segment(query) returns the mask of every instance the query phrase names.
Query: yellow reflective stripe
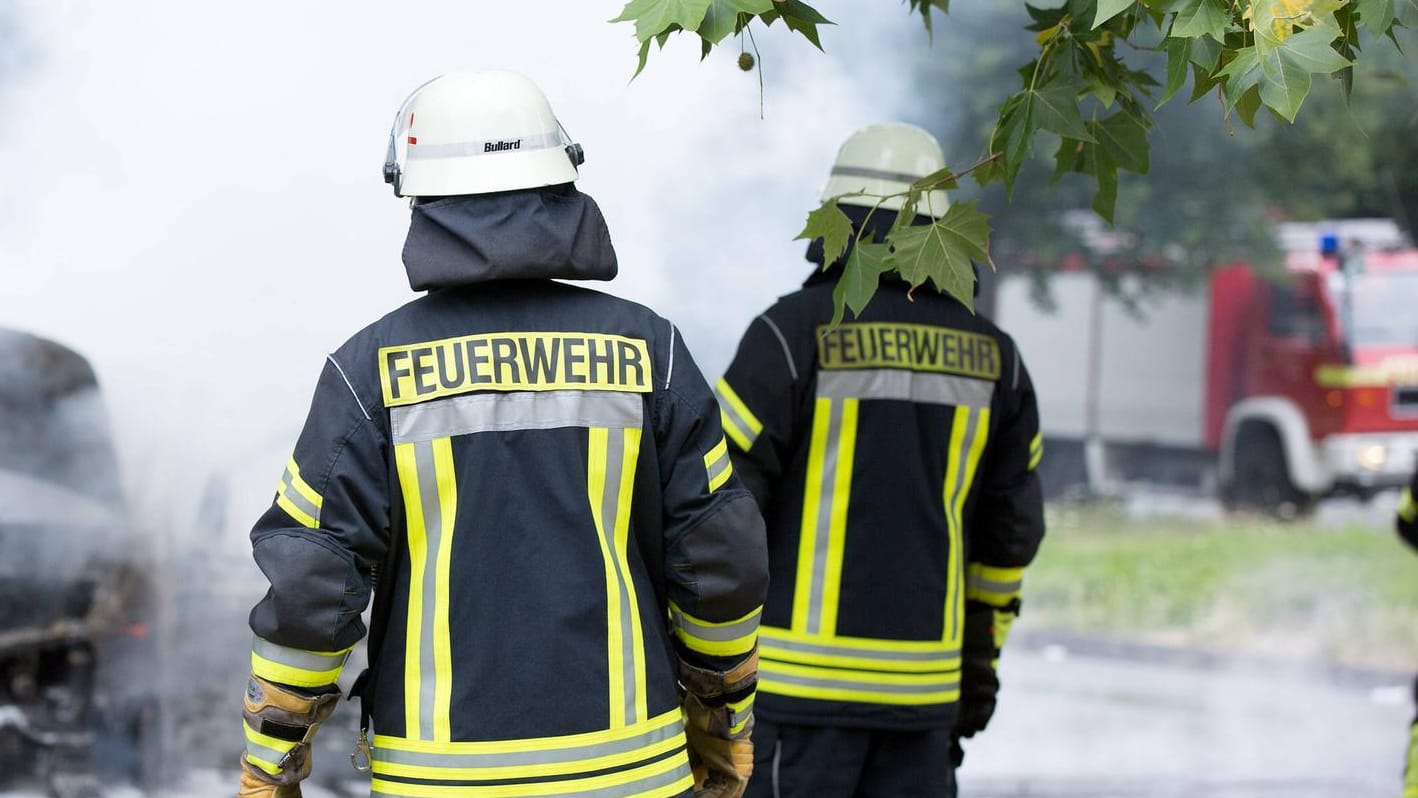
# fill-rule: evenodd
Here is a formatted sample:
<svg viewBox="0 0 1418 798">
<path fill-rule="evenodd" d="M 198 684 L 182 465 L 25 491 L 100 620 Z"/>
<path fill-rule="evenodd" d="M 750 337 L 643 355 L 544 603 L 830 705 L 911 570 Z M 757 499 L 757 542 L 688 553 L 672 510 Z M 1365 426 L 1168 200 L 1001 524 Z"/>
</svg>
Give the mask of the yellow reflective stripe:
<svg viewBox="0 0 1418 798">
<path fill-rule="evenodd" d="M 659 730 L 682 722 L 682 711 L 677 708 L 638 724 L 591 732 L 545 737 L 498 741 L 428 741 L 380 735 L 375 735 L 373 742 L 375 748 L 414 752 L 459 755 L 482 755 L 564 750 L 618 742 Z"/>
<path fill-rule="evenodd" d="M 817 700 L 915 706 L 956 702 L 959 698 L 959 673 L 913 674 L 874 674 L 833 669 L 804 667 L 763 660 L 760 664 L 758 688 L 760 692 Z"/>
<path fill-rule="evenodd" d="M 292 456 L 288 461 L 287 468 L 289 472 L 289 481 L 292 487 L 296 490 L 305 498 L 319 509 L 323 504 L 323 499 L 301 476 L 299 467 Z"/>
<path fill-rule="evenodd" d="M 1042 432 L 1036 434 L 1029 444 L 1029 454 L 1028 469 L 1032 470 L 1036 469 L 1042 459 L 1044 449 Z"/>
<path fill-rule="evenodd" d="M 635 476 L 642 433 L 642 428 L 625 428 L 615 528 L 619 577 L 628 592 L 632 663 L 635 691 L 635 715 L 627 720 L 632 723 L 641 721 L 648 716 L 646 663 L 644 656 L 645 646 L 637 593 L 629 564 L 629 529 L 632 510 Z"/>
<path fill-rule="evenodd" d="M 670 615 L 675 634 L 686 647 L 695 652 L 713 656 L 736 657 L 747 655 L 755 644 L 762 608 L 757 608 L 741 618 L 725 622 L 713 622 L 701 620 L 685 612 L 675 602 L 670 602 Z"/>
<path fill-rule="evenodd" d="M 737 702 L 731 701 L 725 703 L 731 711 L 730 724 L 730 734 L 739 734 L 753 717 L 752 710 L 756 693 L 750 693 L 747 697 Z"/>
<path fill-rule="evenodd" d="M 413 798 L 528 798 L 535 796 L 572 796 L 615 787 L 627 787 L 640 782 L 651 782 L 650 788 L 631 794 L 627 798 L 669 798 L 693 787 L 693 778 L 689 768 L 687 752 L 677 754 L 640 767 L 592 777 L 532 783 L 478 786 L 405 783 L 375 778 L 371 784 L 373 795 L 402 796 Z"/>
<path fill-rule="evenodd" d="M 253 651 L 251 661 L 251 669 L 254 674 L 268 681 L 302 688 L 321 687 L 333 684 L 338 680 L 343 668 L 343 663 L 327 670 L 314 671 L 292 666 L 269 659 Z"/>
<path fill-rule="evenodd" d="M 435 601 L 433 625 L 434 636 L 433 645 L 435 682 L 434 687 L 434 740 L 451 740 L 452 657 L 450 629 L 450 585 L 451 553 L 457 506 L 457 484 L 450 437 L 443 437 L 432 441 L 433 456 L 440 513 L 441 534 L 435 564 Z"/>
<path fill-rule="evenodd" d="M 1418 522 L 1418 505 L 1412 493 L 1411 488 L 1405 487 L 1401 494 L 1398 509 L 1398 516 L 1407 523 L 1414 523 Z"/>
<path fill-rule="evenodd" d="M 819 518 L 824 460 L 827 449 L 832 403 L 831 399 L 817 398 L 815 402 L 808 460 L 805 479 L 792 616 L 792 628 L 797 631 L 807 631 L 812 607 L 812 592 L 816 551 L 816 541 Z"/>
<path fill-rule="evenodd" d="M 620 592 L 612 552 L 605 533 L 602 507 L 606 484 L 607 450 L 609 430 L 603 427 L 588 429 L 588 497 L 602 555 L 607 602 L 606 618 L 610 727 L 621 727 L 626 724 L 625 709 L 624 651 L 623 629 L 620 623 Z"/>
<path fill-rule="evenodd" d="M 709 492 L 713 493 L 726 482 L 732 473 L 732 462 L 728 455 L 726 438 L 721 437 L 719 443 L 710 450 L 703 458 L 707 475 Z"/>
<path fill-rule="evenodd" d="M 300 475 L 300 470 L 293 457 L 290 457 L 277 487 L 277 495 L 276 504 L 284 510 L 297 522 L 309 528 L 316 528 L 319 524 L 319 517 L 323 501 L 322 497 L 307 484 Z"/>
<path fill-rule="evenodd" d="M 946 602 L 944 610 L 944 640 L 953 647 L 959 647 L 963 637 L 965 564 L 963 557 L 963 521 L 964 509 L 988 435 L 990 416 L 990 409 L 961 406 L 955 410 L 951 431 L 943 499 L 945 505 L 949 544 L 947 571 Z"/>
<path fill-rule="evenodd" d="M 842 415 L 840 425 L 831 440 L 836 450 L 832 489 L 833 493 L 827 539 L 826 560 L 822 575 L 822 604 L 819 631 L 828 634 L 835 633 L 840 602 L 841 575 L 845 553 L 848 507 L 850 498 L 859 405 L 860 399 L 842 399 Z"/>
<path fill-rule="evenodd" d="M 271 775 L 278 775 L 282 769 L 279 764 L 296 745 L 296 741 L 283 740 L 260 733 L 243 720 L 243 728 L 246 741 L 246 757 L 249 762 Z"/>
<path fill-rule="evenodd" d="M 282 646 L 255 636 L 252 646 L 252 672 L 265 680 L 301 687 L 323 687 L 336 682 L 353 647 L 333 652 L 312 651 Z"/>
<path fill-rule="evenodd" d="M 726 432 L 742 450 L 748 451 L 764 427 L 725 379 L 721 378 L 716 385 L 715 392 L 720 401 L 721 419 Z"/>
<path fill-rule="evenodd" d="M 433 780 L 465 780 L 526 779 L 588 773 L 627 765 L 656 757 L 686 746 L 686 739 L 682 732 L 645 746 L 622 752 L 571 760 L 474 767 L 438 766 L 386 761 L 376 752 L 372 766 L 375 774 L 380 775 Z"/>
<path fill-rule="evenodd" d="M 395 459 L 405 507 L 411 572 L 407 612 L 404 672 L 405 728 L 411 736 L 419 735 L 421 727 L 422 668 L 420 660 L 424 611 L 422 586 L 425 579 L 427 552 L 427 536 L 420 493 L 415 447 L 414 443 L 395 445 Z"/>
<path fill-rule="evenodd" d="M 1418 722 L 1411 726 L 1409 745 L 1405 773 L 1403 798 L 1418 798 Z"/>
<path fill-rule="evenodd" d="M 1003 607 L 1020 596 L 1022 589 L 1023 568 L 1005 568 L 989 566 L 979 563 L 972 563 L 968 565 L 966 581 L 966 600 L 980 601 L 996 607 Z"/>
<path fill-rule="evenodd" d="M 783 662 L 851 669 L 901 673 L 947 671 L 959 669 L 961 663 L 959 646 L 952 648 L 940 640 L 912 641 L 875 639 L 840 636 L 815 636 L 764 625 L 760 630 L 760 658 Z"/>
</svg>

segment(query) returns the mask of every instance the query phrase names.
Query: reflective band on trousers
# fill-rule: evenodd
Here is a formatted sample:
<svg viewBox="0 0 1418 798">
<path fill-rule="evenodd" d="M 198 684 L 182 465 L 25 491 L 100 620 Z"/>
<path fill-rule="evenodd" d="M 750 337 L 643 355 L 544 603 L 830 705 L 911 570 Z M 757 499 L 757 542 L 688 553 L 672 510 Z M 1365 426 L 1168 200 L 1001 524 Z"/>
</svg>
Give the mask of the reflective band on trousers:
<svg viewBox="0 0 1418 798">
<path fill-rule="evenodd" d="M 300 687 L 321 687 L 333 684 L 337 681 L 352 648 L 336 652 L 316 652 L 277 645 L 255 636 L 252 647 L 252 673 L 268 681 Z"/>
<path fill-rule="evenodd" d="M 578 798 L 619 798 L 631 796 L 673 796 L 690 788 L 691 782 L 680 711 L 676 709 L 647 721 L 619 729 L 565 736 L 505 741 L 432 743 L 381 736 L 374 738 L 373 767 L 375 776 L 373 796 L 574 796 Z"/>
<path fill-rule="evenodd" d="M 995 382 L 945 374 L 916 372 L 900 369 L 854 369 L 850 370 L 825 370 L 818 373 L 818 397 L 909 401 L 915 403 L 988 408 L 992 400 Z"/>
<path fill-rule="evenodd" d="M 642 425 L 643 401 L 640 395 L 628 392 L 602 392 L 557 390 L 542 392 L 531 391 L 464 395 L 391 408 L 390 413 L 392 435 L 396 444 L 475 433 L 572 427 L 638 428 Z"/>
</svg>

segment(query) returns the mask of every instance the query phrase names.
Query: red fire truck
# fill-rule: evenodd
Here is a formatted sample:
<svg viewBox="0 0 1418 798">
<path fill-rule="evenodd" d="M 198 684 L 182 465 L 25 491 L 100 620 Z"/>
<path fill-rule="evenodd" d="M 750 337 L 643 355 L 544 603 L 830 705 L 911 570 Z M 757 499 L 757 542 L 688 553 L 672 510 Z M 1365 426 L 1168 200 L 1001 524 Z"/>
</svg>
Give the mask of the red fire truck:
<svg viewBox="0 0 1418 798">
<path fill-rule="evenodd" d="M 1137 275 L 1120 275 L 1117 289 L 1107 290 L 1092 271 L 1061 271 L 1049 276 L 1052 311 L 1033 300 L 1028 280 L 1004 274 L 994 289 L 993 316 L 1019 343 L 1038 390 L 1047 451 L 1041 478 L 1052 495 L 1080 485 L 1105 494 L 1133 481 L 1193 484 L 1215 490 L 1227 505 L 1256 508 L 1286 518 L 1305 512 L 1321 497 L 1345 493 L 1363 496 L 1404 483 L 1418 461 L 1418 251 L 1390 224 L 1371 220 L 1292 226 L 1282 231 L 1285 264 L 1272 275 L 1243 262 L 1216 268 L 1189 290 L 1154 291 Z"/>
</svg>

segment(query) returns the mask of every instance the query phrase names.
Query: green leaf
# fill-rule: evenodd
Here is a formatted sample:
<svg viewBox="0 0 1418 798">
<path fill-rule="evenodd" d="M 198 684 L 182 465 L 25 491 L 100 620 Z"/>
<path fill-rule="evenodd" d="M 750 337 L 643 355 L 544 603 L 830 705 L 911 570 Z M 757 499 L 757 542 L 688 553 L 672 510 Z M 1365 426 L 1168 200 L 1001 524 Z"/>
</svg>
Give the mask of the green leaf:
<svg viewBox="0 0 1418 798">
<path fill-rule="evenodd" d="M 1074 86 L 1063 85 L 1047 87 L 1041 90 L 1026 89 L 1026 101 L 1034 104 L 1033 119 L 1041 129 L 1082 140 L 1091 140 L 1091 136 L 1086 131 L 1078 105 L 1078 91 Z"/>
<path fill-rule="evenodd" d="M 1117 167 L 1141 174 L 1146 174 L 1150 167 L 1149 146 L 1146 126 L 1137 118 L 1125 111 L 1120 111 L 1098 122 L 1090 122 L 1089 127 L 1112 163 Z"/>
<path fill-rule="evenodd" d="M 1063 137 L 1055 154 L 1055 168 L 1051 178 L 1051 184 L 1056 184 L 1065 174 L 1082 171 L 1084 167 L 1084 152 L 1086 147 L 1098 146 L 1095 144 L 1091 144 Z"/>
<path fill-rule="evenodd" d="M 1273 110 L 1283 118 L 1292 123 L 1312 84 L 1312 74 L 1329 74 L 1346 67 L 1351 63 L 1332 48 L 1335 32 L 1331 29 L 1316 26 L 1284 39 L 1261 59 L 1262 81 L 1260 85 L 1260 98 L 1263 104 Z"/>
<path fill-rule="evenodd" d="M 1259 85 L 1264 76 L 1256 46 L 1249 46 L 1236 51 L 1235 57 L 1216 75 L 1225 79 L 1226 106 L 1228 110 L 1234 107 L 1237 100 L 1249 89 Z"/>
<path fill-rule="evenodd" d="M 1196 38 L 1207 35 L 1219 41 L 1223 39 L 1226 27 L 1230 21 L 1229 9 L 1219 0 L 1192 0 L 1176 12 L 1169 37 Z"/>
<path fill-rule="evenodd" d="M 1259 86 L 1253 86 L 1244 92 L 1234 103 L 1234 111 L 1247 127 L 1254 129 L 1256 112 L 1263 106 Z"/>
<path fill-rule="evenodd" d="M 1011 195 L 1015 179 L 1029 151 L 1037 125 L 1032 118 L 1032 104 L 1025 102 L 1022 93 L 1011 96 L 1003 105 L 996 130 L 990 142 L 990 150 L 1003 152 L 999 175 L 1005 182 L 1007 195 Z"/>
<path fill-rule="evenodd" d="M 953 204 L 943 217 L 931 224 L 895 229 L 888 236 L 888 242 L 894 246 L 897 268 L 905 279 L 915 287 L 929 280 L 938 289 L 955 297 L 974 312 L 973 295 L 974 273 L 971 261 L 990 263 L 988 252 L 990 231 L 987 217 L 979 211 L 974 202 Z"/>
<path fill-rule="evenodd" d="M 1188 102 L 1190 104 L 1207 95 L 1218 85 L 1222 82 L 1220 78 L 1213 76 L 1210 70 L 1206 68 L 1193 63 L 1192 67 L 1193 79 L 1193 90 Z M 1192 40 L 1195 42 L 1204 40 Z"/>
<path fill-rule="evenodd" d="M 892 270 L 897 266 L 890 244 L 862 242 L 855 246 L 833 291 L 834 313 L 830 324 L 834 326 L 840 322 L 844 315 L 844 307 L 851 309 L 854 315 L 860 315 L 876 291 L 882 274 Z"/>
<path fill-rule="evenodd" d="M 1193 39 L 1170 38 L 1165 41 L 1164 48 L 1167 54 L 1166 82 L 1163 94 L 1156 107 L 1160 107 L 1168 102 L 1186 83 Z"/>
<path fill-rule="evenodd" d="M 854 233 L 851 221 L 840 209 L 835 198 L 829 200 L 809 214 L 804 228 L 794 240 L 805 239 L 809 242 L 822 237 L 824 244 L 824 267 L 832 264 L 838 259 L 846 248 Z"/>
<path fill-rule="evenodd" d="M 1135 4 L 1136 0 L 1097 0 L 1096 13 L 1092 27 L 1095 29 Z"/>
<path fill-rule="evenodd" d="M 635 22 L 637 39 L 643 43 L 665 31 L 673 25 L 677 25 L 684 30 L 697 30 L 706 15 L 711 0 L 630 0 L 623 9 L 621 15 L 609 21 L 613 23 L 631 21 Z"/>
<path fill-rule="evenodd" d="M 942 14 L 948 14 L 949 8 L 949 0 L 910 0 L 910 10 L 913 14 L 918 11 L 921 15 L 923 24 L 928 36 L 928 40 L 933 42 L 933 25 L 931 14 L 933 8 L 939 9 Z"/>
<path fill-rule="evenodd" d="M 834 24 L 811 6 L 801 0 L 784 0 L 784 2 L 775 2 L 774 7 L 769 13 L 781 18 L 790 30 L 798 32 L 818 49 L 822 50 L 817 26 L 825 24 L 830 25 Z"/>
<path fill-rule="evenodd" d="M 1395 0 L 1357 0 L 1357 4 L 1360 21 L 1373 33 L 1379 36 L 1387 34 L 1392 27 L 1396 17 L 1396 5 Z"/>
<path fill-rule="evenodd" d="M 1189 53 L 1189 58 L 1192 63 L 1210 72 L 1214 71 L 1219 64 L 1222 47 L 1220 43 L 1208 37 L 1199 37 L 1191 40 L 1191 45 Z"/>
<path fill-rule="evenodd" d="M 638 54 L 638 65 L 633 75 L 631 80 L 634 80 L 643 70 L 646 66 L 650 50 L 651 40 L 647 39 L 641 43 Z"/>
<path fill-rule="evenodd" d="M 740 14 L 758 14 L 771 10 L 773 6 L 772 0 L 712 0 L 697 31 L 709 44 L 718 44 L 738 30 L 740 18 Z"/>
<path fill-rule="evenodd" d="M 941 190 L 948 190 L 958 188 L 953 168 L 947 165 L 938 170 L 916 180 L 911 184 L 910 188 L 918 191 Z"/>
</svg>

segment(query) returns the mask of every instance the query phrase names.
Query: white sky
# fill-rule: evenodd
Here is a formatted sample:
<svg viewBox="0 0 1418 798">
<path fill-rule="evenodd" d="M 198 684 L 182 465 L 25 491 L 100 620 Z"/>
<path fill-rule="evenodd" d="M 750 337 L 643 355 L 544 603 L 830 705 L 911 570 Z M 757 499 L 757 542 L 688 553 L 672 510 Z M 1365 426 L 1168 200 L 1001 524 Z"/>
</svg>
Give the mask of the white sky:
<svg viewBox="0 0 1418 798">
<path fill-rule="evenodd" d="M 606 24 L 620 9 L 620 1 L 329 3 L 16 0 L 13 7 L 26 63 L 0 95 L 0 152 L 7 167 L 0 199 L 0 324 L 49 335 L 91 356 L 108 391 L 131 483 L 158 479 L 141 470 L 205 468 L 257 458 L 274 479 L 303 417 L 324 354 L 376 317 L 412 298 L 399 257 L 409 213 L 379 176 L 389 121 L 405 94 L 430 76 L 447 71 L 493 67 L 520 70 L 538 82 L 588 157 L 579 185 L 603 206 L 621 260 L 621 276 L 605 289 L 650 305 L 679 324 L 710 381 L 723 369 L 747 321 L 806 275 L 802 244 L 791 240 L 814 202 L 839 141 L 860 125 L 892 118 L 905 105 L 909 64 L 928 47 L 917 22 L 896 4 L 819 1 L 820 10 L 846 25 L 822 30 L 827 57 L 778 25 L 757 37 L 767 69 L 766 120 L 759 120 L 758 76 L 736 69 L 736 46 L 699 64 L 697 41 L 686 38 L 653 55 L 647 72 L 631 84 L 635 49 L 631 26 Z"/>
</svg>

